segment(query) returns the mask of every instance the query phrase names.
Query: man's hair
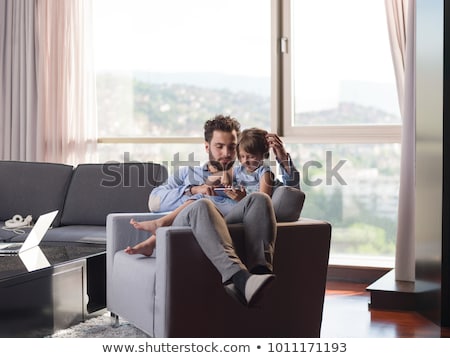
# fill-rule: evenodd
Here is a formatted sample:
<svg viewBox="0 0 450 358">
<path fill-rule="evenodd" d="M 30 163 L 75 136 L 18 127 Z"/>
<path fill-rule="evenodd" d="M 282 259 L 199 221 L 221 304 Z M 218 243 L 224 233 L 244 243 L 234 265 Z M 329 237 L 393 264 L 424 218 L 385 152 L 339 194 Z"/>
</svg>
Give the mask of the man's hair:
<svg viewBox="0 0 450 358">
<path fill-rule="evenodd" d="M 240 134 L 240 123 L 234 118 L 228 115 L 216 115 L 215 117 L 207 121 L 204 126 L 204 138 L 206 142 L 210 143 L 213 137 L 213 133 L 215 130 L 227 132 L 231 132 L 235 130 L 238 138 Z"/>
<path fill-rule="evenodd" d="M 246 152 L 254 155 L 259 153 L 263 155 L 263 158 L 267 159 L 269 156 L 269 150 L 270 150 L 268 142 L 266 138 L 268 132 L 265 130 L 257 128 L 250 128 L 243 131 L 239 138 L 237 146 L 238 156 L 240 148 Z"/>
</svg>

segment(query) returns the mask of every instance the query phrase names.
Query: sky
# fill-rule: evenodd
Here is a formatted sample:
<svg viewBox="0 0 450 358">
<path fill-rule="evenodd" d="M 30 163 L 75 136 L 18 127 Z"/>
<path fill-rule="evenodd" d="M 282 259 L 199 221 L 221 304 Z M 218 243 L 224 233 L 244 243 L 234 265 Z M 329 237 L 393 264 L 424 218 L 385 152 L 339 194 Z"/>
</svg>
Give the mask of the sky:
<svg viewBox="0 0 450 358">
<path fill-rule="evenodd" d="M 270 0 L 163 0 L 94 0 L 95 12 L 94 33 L 96 34 L 97 62 L 99 67 L 120 68 L 128 68 L 132 67 L 142 69 L 152 68 L 162 71 L 183 67 L 188 70 L 197 71 L 216 71 L 226 67 L 234 67 L 234 71 L 246 74 L 265 75 L 270 67 L 269 55 L 262 57 L 268 51 L 270 15 Z M 298 36 L 307 48 L 326 48 L 329 56 L 322 60 L 314 56 L 301 56 L 305 63 L 314 66 L 318 61 L 339 61 L 339 67 L 345 71 L 349 71 L 359 78 L 368 74 L 365 67 L 355 65 L 359 62 L 345 54 L 353 52 L 355 45 L 370 65 L 372 77 L 379 80 L 383 79 L 386 67 L 391 65 L 389 61 L 380 61 L 380 57 L 372 55 L 384 51 L 389 51 L 385 41 L 387 34 L 386 25 L 378 23 L 379 18 L 384 16 L 384 0 L 294 0 L 295 8 L 294 26 L 303 36 Z M 339 41 L 340 38 L 352 39 L 352 41 Z M 310 16 L 312 10 L 318 16 Z"/>
<path fill-rule="evenodd" d="M 222 72 L 226 69 L 234 74 L 241 74 L 259 76 L 270 76 L 270 0 L 229 0 L 225 1 L 205 0 L 94 0 L 94 31 L 96 35 L 97 63 L 98 68 L 123 69 L 131 68 L 164 72 L 169 71 Z"/>
<path fill-rule="evenodd" d="M 296 108 L 302 107 L 303 111 L 333 108 L 342 100 L 344 85 L 355 92 L 355 97 L 360 95 L 356 92 L 363 88 L 369 88 L 366 83 L 373 83 L 374 88 L 386 87 L 386 91 L 395 90 L 395 77 L 393 69 L 385 11 L 384 0 L 294 0 L 294 33 L 296 34 L 294 48 L 295 79 L 297 99 Z M 367 96 L 378 95 L 375 91 L 368 91 Z M 397 107 L 397 102 L 393 101 L 394 106 Z M 312 18 L 311 13 L 317 15 Z"/>
<path fill-rule="evenodd" d="M 190 72 L 217 73 L 270 78 L 270 0 L 94 0 L 94 44 L 97 69 L 127 70 L 131 69 L 153 72 Z M 293 0 L 293 34 L 290 49 L 294 56 L 294 79 L 296 96 L 304 110 L 315 110 L 334 106 L 340 99 L 343 82 L 370 82 L 395 86 L 395 82 L 385 17 L 384 0 Z"/>
</svg>

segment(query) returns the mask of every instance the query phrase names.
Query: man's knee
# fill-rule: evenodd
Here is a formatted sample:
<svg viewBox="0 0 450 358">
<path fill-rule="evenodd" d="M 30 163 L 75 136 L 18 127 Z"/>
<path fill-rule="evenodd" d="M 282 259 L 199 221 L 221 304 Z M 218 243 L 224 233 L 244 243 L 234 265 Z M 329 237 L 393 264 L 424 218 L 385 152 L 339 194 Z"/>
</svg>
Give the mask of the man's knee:
<svg viewBox="0 0 450 358">
<path fill-rule="evenodd" d="M 209 217 L 209 213 L 213 210 L 217 210 L 214 205 L 210 200 L 206 199 L 199 199 L 182 209 L 175 219 L 173 223 L 174 226 L 190 226 L 194 220 L 195 222 L 199 218 Z"/>
<path fill-rule="evenodd" d="M 215 205 L 214 204 L 211 200 L 203 198 L 198 200 L 197 200 L 193 203 L 189 206 L 191 206 L 191 210 L 203 211 L 207 211 L 215 209 Z"/>
<path fill-rule="evenodd" d="M 305 198 L 305 193 L 298 189 L 291 187 L 287 186 L 283 186 L 275 189 L 275 190 L 272 196 L 272 201 L 275 213 L 276 218 L 278 222 L 284 222 L 295 221 L 299 219 L 303 206 Z"/>
<path fill-rule="evenodd" d="M 256 192 L 252 193 L 248 196 L 249 200 L 254 202 L 259 204 L 260 205 L 270 204 L 271 201 L 270 196 L 264 193 L 260 192 Z"/>
</svg>

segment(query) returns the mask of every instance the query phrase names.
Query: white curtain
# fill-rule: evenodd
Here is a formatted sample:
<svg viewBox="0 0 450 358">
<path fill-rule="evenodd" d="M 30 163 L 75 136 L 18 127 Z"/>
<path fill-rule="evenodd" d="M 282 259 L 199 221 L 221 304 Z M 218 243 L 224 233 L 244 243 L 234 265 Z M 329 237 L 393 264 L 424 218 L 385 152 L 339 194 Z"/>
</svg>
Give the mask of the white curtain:
<svg viewBox="0 0 450 358">
<path fill-rule="evenodd" d="M 96 122 L 95 78 L 92 53 L 92 5 L 91 0 L 36 0 L 36 24 L 38 63 L 38 121 L 44 124 L 38 128 L 38 136 L 45 139 L 45 146 L 39 156 L 44 157 L 46 161 L 61 162 L 71 164 L 96 161 Z"/>
<path fill-rule="evenodd" d="M 385 2 L 392 55 L 397 82 L 398 96 L 402 119 L 401 162 L 397 236 L 396 247 L 395 278 L 401 281 L 415 281 L 415 234 L 414 230 L 415 196 L 415 67 L 415 0 L 385 0 Z"/>
<path fill-rule="evenodd" d="M 0 159 L 9 160 L 43 161 L 73 164 L 96 161 L 96 125 L 95 76 L 93 67 L 92 46 L 92 0 L 0 0 Z"/>
<path fill-rule="evenodd" d="M 34 18 L 35 20 L 35 0 L 0 0 L 0 160 L 27 160 L 31 161 L 44 159 L 37 154 L 41 143 L 36 137 L 37 127 L 37 96 Z"/>
</svg>

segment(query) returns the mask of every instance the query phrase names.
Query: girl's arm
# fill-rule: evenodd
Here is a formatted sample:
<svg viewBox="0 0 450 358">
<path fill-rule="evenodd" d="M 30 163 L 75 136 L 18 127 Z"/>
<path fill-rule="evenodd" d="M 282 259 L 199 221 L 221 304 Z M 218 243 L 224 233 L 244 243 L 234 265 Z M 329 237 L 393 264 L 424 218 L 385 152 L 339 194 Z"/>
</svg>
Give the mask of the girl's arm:
<svg viewBox="0 0 450 358">
<path fill-rule="evenodd" d="M 270 171 L 266 171 L 261 175 L 260 180 L 260 192 L 266 193 L 267 195 L 272 196 L 273 188 L 274 176 L 272 172 Z"/>
</svg>

